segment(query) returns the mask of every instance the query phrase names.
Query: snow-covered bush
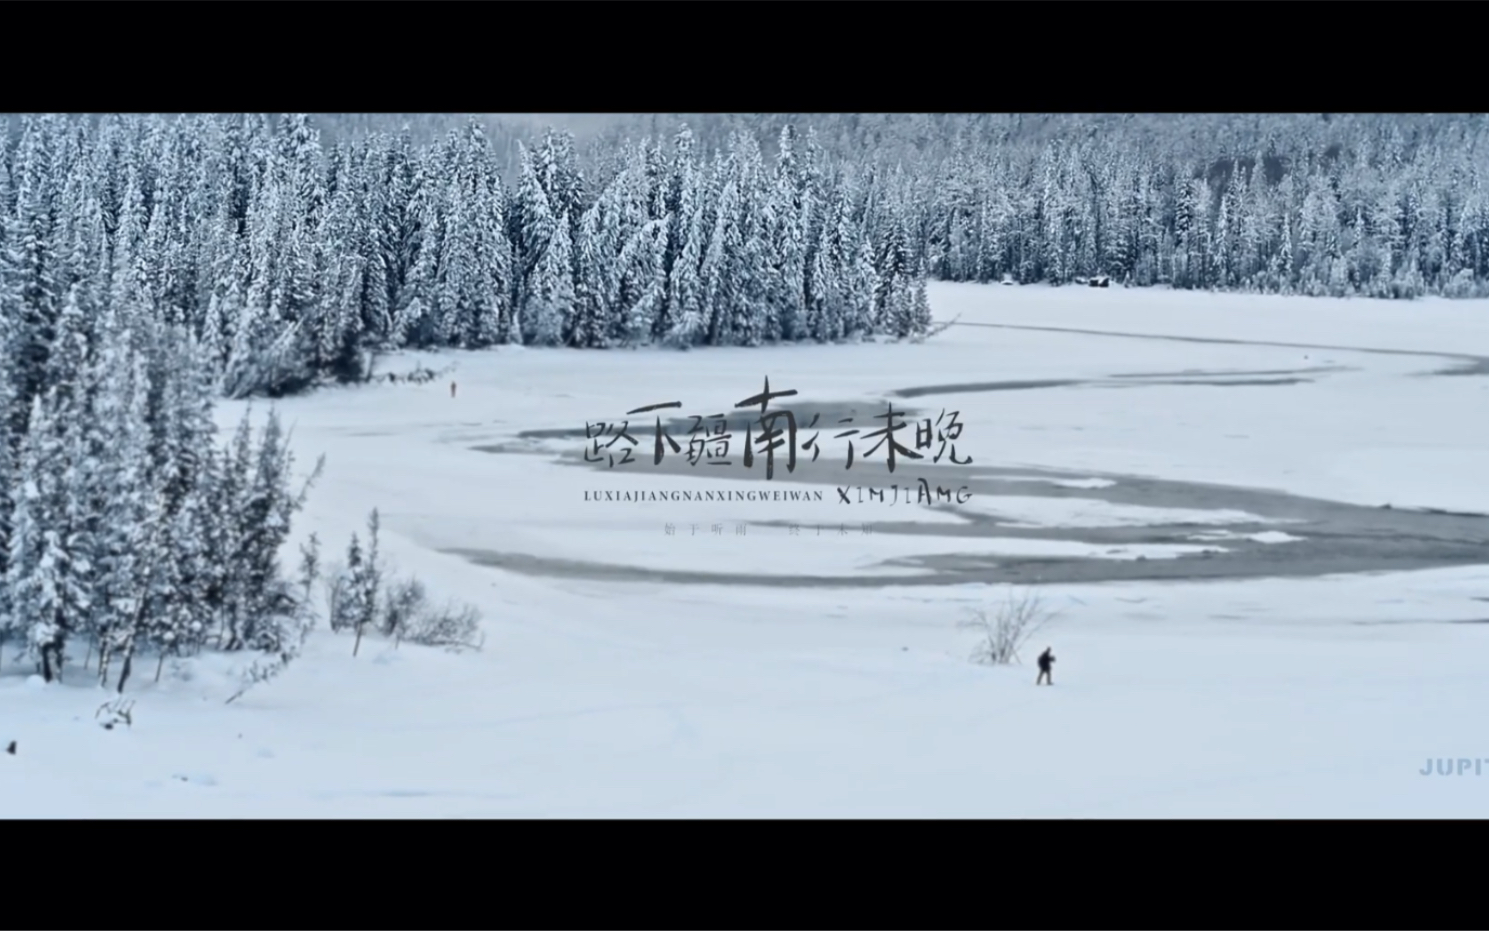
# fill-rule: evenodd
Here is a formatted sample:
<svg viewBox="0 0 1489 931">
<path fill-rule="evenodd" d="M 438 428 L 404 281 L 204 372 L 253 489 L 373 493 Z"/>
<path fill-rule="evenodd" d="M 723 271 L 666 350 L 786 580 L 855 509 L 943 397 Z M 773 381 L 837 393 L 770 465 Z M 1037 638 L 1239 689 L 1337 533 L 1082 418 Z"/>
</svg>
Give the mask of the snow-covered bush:
<svg viewBox="0 0 1489 931">
<path fill-rule="evenodd" d="M 426 606 L 405 619 L 403 625 L 396 630 L 395 635 L 398 639 L 422 645 L 439 647 L 456 652 L 481 649 L 485 639 L 480 630 L 481 617 L 478 610 L 473 605 L 450 602 L 440 607 Z"/>
<path fill-rule="evenodd" d="M 330 628 L 335 632 L 350 631 L 354 634 L 353 655 L 357 655 L 362 638 L 371 632 L 392 639 L 396 645 L 404 641 L 457 651 L 481 649 L 483 638 L 480 631 L 480 614 L 476 607 L 452 602 L 439 606 L 432 603 L 424 583 L 415 577 L 390 578 L 389 569 L 378 552 L 379 517 L 375 509 L 368 519 L 368 545 L 364 548 L 358 535 L 352 535 L 344 562 L 333 565 L 323 579 Z"/>
</svg>

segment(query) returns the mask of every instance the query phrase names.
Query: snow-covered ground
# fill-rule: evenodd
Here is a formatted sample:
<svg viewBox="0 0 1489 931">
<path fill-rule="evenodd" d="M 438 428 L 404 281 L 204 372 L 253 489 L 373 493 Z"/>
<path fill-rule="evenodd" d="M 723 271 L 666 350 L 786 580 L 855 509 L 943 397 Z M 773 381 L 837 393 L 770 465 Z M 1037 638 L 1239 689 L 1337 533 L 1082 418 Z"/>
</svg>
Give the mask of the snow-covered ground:
<svg viewBox="0 0 1489 931">
<path fill-rule="evenodd" d="M 372 641 L 353 659 L 350 639 L 319 633 L 289 672 L 226 706 L 240 658 L 201 658 L 133 691 L 133 726 L 103 730 L 93 716 L 107 696 L 77 682 L 37 688 L 6 652 L 0 671 L 0 749 L 0 817 L 862 816 L 907 817 L 1481 817 L 1489 814 L 1489 748 L 1475 738 L 1488 694 L 1489 623 L 1489 612 L 1489 566 L 1307 579 L 1046 586 L 1042 595 L 1058 616 L 1025 653 L 1055 647 L 1055 688 L 1036 688 L 1031 665 L 990 668 L 968 662 L 975 635 L 957 624 L 972 607 L 996 605 L 1005 592 L 978 585 L 778 585 L 775 576 L 894 576 L 905 558 L 938 554 L 1173 558 L 1176 546 L 1091 547 L 1072 539 L 958 537 L 964 517 L 918 506 L 838 505 L 831 486 L 775 479 L 771 490 L 825 490 L 823 501 L 586 501 L 585 492 L 764 488 L 758 481 L 648 474 L 652 433 L 633 424 L 642 463 L 607 472 L 558 463 L 552 455 L 489 452 L 521 431 L 575 429 L 643 405 L 680 400 L 680 415 L 715 413 L 762 389 L 798 389 L 796 401 L 959 410 L 957 454 L 1009 481 L 1007 495 L 973 497 L 964 510 L 1046 530 L 1187 523 L 1194 549 L 1222 549 L 1240 533 L 1282 552 L 1306 530 L 1244 512 L 1114 505 L 1099 498 L 1129 475 L 1255 487 L 1362 504 L 1489 512 L 1489 376 L 1431 376 L 1489 350 L 1489 302 L 1380 302 L 1203 295 L 1142 290 L 933 285 L 935 315 L 964 323 L 920 345 L 594 353 L 523 350 L 384 360 L 384 371 L 454 364 L 459 387 L 378 384 L 281 402 L 303 467 L 328 456 L 298 531 L 318 533 L 332 557 L 379 507 L 384 553 L 440 595 L 478 603 L 485 615 L 486 649 L 466 656 Z M 679 584 L 510 573 L 454 551 L 757 576 L 752 584 Z M 918 536 L 864 533 L 861 524 L 912 520 L 926 525 Z M 1004 328 L 1002 324 L 1186 338 L 1180 340 Z M 1454 776 L 1420 774 L 1428 759 L 1453 759 Z M 544 440 L 541 449 L 578 449 L 584 441 Z M 1032 478 L 1064 496 L 1031 498 Z M 234 425 L 243 407 L 226 404 L 219 417 Z"/>
</svg>

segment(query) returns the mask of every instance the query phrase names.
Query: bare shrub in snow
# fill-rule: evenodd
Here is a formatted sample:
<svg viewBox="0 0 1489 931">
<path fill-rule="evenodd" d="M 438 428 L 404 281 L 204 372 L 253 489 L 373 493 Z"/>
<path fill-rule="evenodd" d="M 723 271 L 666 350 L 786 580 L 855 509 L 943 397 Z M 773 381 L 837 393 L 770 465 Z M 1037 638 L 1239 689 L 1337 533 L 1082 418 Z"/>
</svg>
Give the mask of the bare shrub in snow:
<svg viewBox="0 0 1489 931">
<path fill-rule="evenodd" d="M 978 634 L 978 641 L 971 658 L 976 662 L 994 665 L 1005 665 L 1019 661 L 1019 650 L 1057 615 L 1046 609 L 1038 592 L 1029 588 L 1021 592 L 1011 589 L 1003 603 L 991 609 L 981 608 L 971 610 L 969 617 L 959 625 L 975 630 Z"/>
<path fill-rule="evenodd" d="M 379 630 L 383 635 L 401 639 L 419 615 L 428 610 L 428 596 L 424 583 L 414 578 L 407 578 L 396 581 L 388 588 L 380 620 Z"/>
<path fill-rule="evenodd" d="M 395 646 L 404 641 L 426 646 L 440 647 L 454 651 L 479 650 L 484 639 L 480 631 L 480 613 L 474 606 L 451 602 L 439 607 L 432 603 L 426 587 L 422 581 L 412 576 L 395 580 L 387 586 L 378 607 L 376 628 L 379 633 L 394 640 Z"/>
<path fill-rule="evenodd" d="M 434 646 L 457 652 L 469 650 L 480 650 L 485 640 L 480 631 L 480 613 L 473 605 L 451 602 L 437 608 L 427 607 L 413 615 L 397 635 L 398 639 L 426 646 Z"/>
</svg>

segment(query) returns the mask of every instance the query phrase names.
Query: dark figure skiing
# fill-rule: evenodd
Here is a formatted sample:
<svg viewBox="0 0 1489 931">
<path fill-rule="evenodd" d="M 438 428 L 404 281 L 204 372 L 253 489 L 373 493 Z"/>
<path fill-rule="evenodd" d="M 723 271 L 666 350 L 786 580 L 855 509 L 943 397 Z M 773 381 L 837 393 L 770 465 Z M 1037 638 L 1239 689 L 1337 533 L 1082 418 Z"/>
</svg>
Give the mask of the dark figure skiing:
<svg viewBox="0 0 1489 931">
<path fill-rule="evenodd" d="M 456 384 L 453 380 L 450 386 L 450 395 L 453 399 L 456 395 L 457 388 Z"/>
<path fill-rule="evenodd" d="M 1046 683 L 1052 685 L 1052 665 L 1055 659 L 1052 653 L 1052 648 L 1048 647 L 1038 657 L 1037 661 L 1039 669 L 1039 674 L 1036 680 L 1036 685 L 1042 684 Z"/>
</svg>

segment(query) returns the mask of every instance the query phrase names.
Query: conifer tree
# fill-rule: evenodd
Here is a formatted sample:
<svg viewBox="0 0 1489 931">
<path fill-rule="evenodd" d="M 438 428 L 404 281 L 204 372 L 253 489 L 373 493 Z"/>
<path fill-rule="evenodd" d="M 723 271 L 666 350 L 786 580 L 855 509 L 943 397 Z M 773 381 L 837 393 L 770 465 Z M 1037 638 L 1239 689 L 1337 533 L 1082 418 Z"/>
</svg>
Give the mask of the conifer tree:
<svg viewBox="0 0 1489 931">
<path fill-rule="evenodd" d="M 89 614 L 91 605 L 89 547 L 76 509 L 83 497 L 76 465 L 81 448 L 65 403 L 55 389 L 35 400 L 21 460 L 22 477 L 15 502 L 7 579 L 11 614 L 25 620 L 29 645 L 39 661 L 44 680 L 50 682 L 62 676 L 67 640 Z"/>
<path fill-rule="evenodd" d="M 6 286 L 0 290 L 0 318 L 6 319 L 10 344 L 6 367 L 15 389 L 17 422 L 13 426 L 18 433 L 24 431 L 32 400 L 45 391 L 45 372 L 60 306 L 58 245 L 55 238 L 53 181 L 54 155 L 48 120 L 28 116 L 22 120 L 21 135 L 13 158 L 12 179 L 15 189 L 15 204 L 7 223 L 5 266 Z"/>
<path fill-rule="evenodd" d="M 10 410 L 14 403 L 10 380 L 0 376 L 0 668 L 3 668 L 3 658 L 6 644 L 15 640 L 20 634 L 21 622 L 11 609 L 7 577 L 14 516 L 14 499 L 19 493 L 19 477 L 16 457 L 20 439 L 12 434 Z"/>
<path fill-rule="evenodd" d="M 572 326 L 576 298 L 573 280 L 572 246 L 569 234 L 570 221 L 566 215 L 556 218 L 552 239 L 545 244 L 539 261 L 533 271 L 525 316 L 523 322 L 523 333 L 530 345 L 557 346 L 563 342 L 565 334 Z"/>
<path fill-rule="evenodd" d="M 556 221 L 532 155 L 519 141 L 519 175 L 516 192 L 511 205 L 511 232 L 517 263 L 514 278 L 519 315 L 524 331 L 531 332 L 537 325 L 535 295 L 538 290 L 537 270 L 556 232 L 554 226 Z M 544 286 L 551 289 L 555 283 L 543 282 Z"/>
<path fill-rule="evenodd" d="M 801 319 L 805 297 L 807 214 L 809 203 L 803 167 L 800 163 L 794 127 L 789 124 L 782 130 L 779 141 L 776 173 L 770 194 L 773 221 L 769 299 L 772 305 L 772 316 L 778 322 L 779 336 L 787 340 L 798 339 L 802 331 Z"/>
<path fill-rule="evenodd" d="M 734 344 L 736 316 L 745 303 L 733 258 L 742 252 L 743 236 L 740 228 L 741 196 L 737 178 L 729 177 L 724 183 L 717 204 L 714 226 L 700 272 L 703 284 L 704 302 L 708 315 L 707 342 L 712 345 Z M 735 174 L 726 167 L 726 176 Z"/>
<path fill-rule="evenodd" d="M 681 244 L 669 276 L 669 307 L 668 328 L 663 340 L 669 345 L 684 348 L 699 344 L 706 333 L 710 318 L 708 300 L 701 274 L 701 267 L 708 246 L 703 207 L 698 201 L 698 171 L 690 169 L 684 175 L 679 202 L 677 223 Z"/>
</svg>

